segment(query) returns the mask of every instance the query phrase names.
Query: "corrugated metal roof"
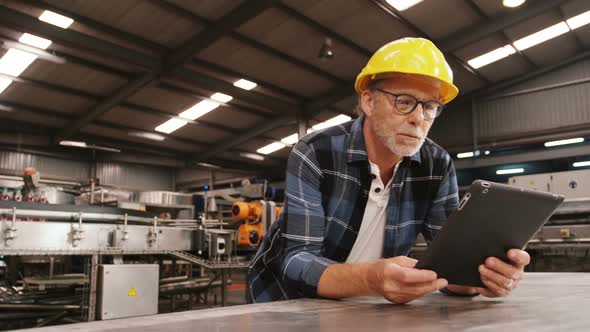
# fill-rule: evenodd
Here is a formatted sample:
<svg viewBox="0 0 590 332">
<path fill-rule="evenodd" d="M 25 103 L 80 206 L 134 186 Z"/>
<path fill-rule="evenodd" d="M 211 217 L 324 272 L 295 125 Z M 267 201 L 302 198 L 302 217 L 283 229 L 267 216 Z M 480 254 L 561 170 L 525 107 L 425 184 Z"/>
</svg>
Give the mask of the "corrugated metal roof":
<svg viewBox="0 0 590 332">
<path fill-rule="evenodd" d="M 60 7 L 105 24 L 142 37 L 149 40 L 171 47 L 175 47 L 199 31 L 201 27 L 195 22 L 182 17 L 166 12 L 152 2 L 140 0 L 110 1 L 105 2 L 101 1 L 52 0 L 47 1 L 56 6 Z"/>
<path fill-rule="evenodd" d="M 204 150 L 260 127 L 288 113 L 280 107 L 280 102 L 289 102 L 291 112 L 298 109 L 312 112 L 311 125 L 333 117 L 340 112 L 351 115 L 357 101 L 352 88 L 356 76 L 364 65 L 370 53 L 387 42 L 402 37 L 415 35 L 411 28 L 382 9 L 377 2 L 387 5 L 383 0 L 321 0 L 315 1 L 285 0 L 282 4 L 263 10 L 230 33 L 215 37 L 215 23 L 207 25 L 213 41 L 193 56 L 214 65 L 197 61 L 196 65 L 187 64 L 177 70 L 189 69 L 197 75 L 204 74 L 217 78 L 202 84 L 186 83 L 166 72 L 139 89 L 130 97 L 118 102 L 81 130 L 83 134 L 109 138 L 124 145 L 129 142 L 151 146 L 161 150 L 184 151 Z M 92 44 L 106 41 L 138 52 L 137 57 L 147 56 L 157 66 L 167 48 L 175 48 L 206 28 L 202 18 L 213 23 L 246 2 L 229 0 L 209 0 L 199 1 L 167 0 L 171 6 L 157 1 L 128 0 L 120 2 L 92 0 L 47 0 L 49 4 L 96 22 L 89 25 L 78 21 L 64 34 L 76 34 L 65 40 L 56 40 L 48 50 L 71 58 L 63 65 L 37 59 L 21 77 L 41 82 L 44 87 L 28 82 L 14 83 L 0 95 L 0 102 L 11 102 L 62 114 L 59 120 L 47 115 L 13 112 L 0 115 L 2 119 L 29 122 L 55 130 L 66 128 L 102 101 L 112 99 L 131 81 L 151 69 L 133 60 L 116 56 L 117 46 L 104 44 L 103 51 L 90 51 Z M 427 1 L 397 14 L 438 41 L 451 37 L 459 38 L 485 23 L 497 20 L 522 9 L 507 9 L 498 1 L 472 0 L 487 18 L 483 17 L 464 0 Z M 590 47 L 590 25 L 524 51 L 478 69 L 478 73 L 493 83 L 524 75 L 535 68 L 555 64 Z M 235 96 L 227 107 L 220 107 L 198 119 L 203 124 L 190 124 L 170 134 L 171 139 L 159 143 L 129 136 L 127 130 L 135 128 L 149 132 L 168 119 L 164 114 L 177 115 L 215 92 L 229 93 L 223 88 L 242 76 L 263 84 L 254 90 L 262 99 Z M 563 7 L 513 25 L 505 30 L 492 33 L 455 51 L 454 55 L 465 61 L 590 9 L 590 2 L 586 0 L 566 1 Z M 251 152 L 271 142 L 270 137 L 279 139 L 296 131 L 296 125 L 279 125 L 233 148 Z M 446 54 L 454 70 L 455 81 L 463 94 L 485 87 L 487 83 L 462 67 Z M 43 3 L 0 0 L 0 11 L 9 7 L 36 19 L 42 10 Z M 17 40 L 24 31 L 21 24 L 0 23 L 0 37 Z M 357 45 L 351 46 L 282 8 L 283 4 Z M 341 96 L 320 111 L 305 109 L 310 104 L 333 92 Z M 323 62 L 317 55 L 326 37 L 332 37 L 334 58 Z M 437 120 L 445 131 L 450 127 L 443 121 L 455 121 L 458 113 Z M 133 103 L 148 109 L 143 111 L 121 107 L 125 103 Z M 286 157 L 290 149 L 286 148 L 271 156 Z M 175 91 L 164 84 L 180 86 L 188 91 Z M 91 96 L 76 96 L 75 90 L 81 91 Z M 198 146 L 190 140 L 206 143 Z M 572 108 L 580 104 L 572 102 Z"/>
</svg>

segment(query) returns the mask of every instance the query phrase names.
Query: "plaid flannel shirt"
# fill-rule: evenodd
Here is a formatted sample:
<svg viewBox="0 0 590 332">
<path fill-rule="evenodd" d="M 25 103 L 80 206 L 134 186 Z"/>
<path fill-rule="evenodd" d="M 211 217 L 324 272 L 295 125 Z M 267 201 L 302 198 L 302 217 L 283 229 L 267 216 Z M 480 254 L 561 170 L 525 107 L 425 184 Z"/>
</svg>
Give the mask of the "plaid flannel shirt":
<svg viewBox="0 0 590 332">
<path fill-rule="evenodd" d="M 359 231 L 368 197 L 368 193 L 372 181 L 363 133 L 364 115 L 353 121 L 305 136 L 295 145 L 289 157 L 287 167 L 284 210 L 266 234 L 248 272 L 250 302 L 263 302 L 317 296 L 317 285 L 324 270 L 332 264 L 344 262 L 351 251 Z M 408 254 L 420 232 L 429 244 L 457 206 L 459 200 L 456 176 L 452 160 L 447 152 L 428 138 L 415 155 L 403 159 L 393 179 L 386 213 L 387 217 L 383 253 L 384 258 Z"/>
</svg>

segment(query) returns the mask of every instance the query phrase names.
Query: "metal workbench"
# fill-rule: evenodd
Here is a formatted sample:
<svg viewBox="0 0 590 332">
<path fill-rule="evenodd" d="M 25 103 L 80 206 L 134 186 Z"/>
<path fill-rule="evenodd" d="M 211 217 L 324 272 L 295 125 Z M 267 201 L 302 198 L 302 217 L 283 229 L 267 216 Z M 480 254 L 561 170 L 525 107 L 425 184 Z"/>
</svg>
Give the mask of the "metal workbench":
<svg viewBox="0 0 590 332">
<path fill-rule="evenodd" d="M 42 328 L 31 330 L 36 332 L 63 331 L 125 331 L 129 332 L 172 331 L 252 331 L 265 332 L 288 331 L 452 331 L 460 330 L 481 331 L 554 331 L 558 330 L 577 331 L 588 331 L 590 327 L 590 273 L 528 273 L 524 281 L 511 297 L 500 299 L 450 297 L 437 292 L 405 305 L 394 305 L 380 298 L 359 298 L 341 301 L 306 299 L 282 302 L 248 305 L 106 321 Z"/>
</svg>

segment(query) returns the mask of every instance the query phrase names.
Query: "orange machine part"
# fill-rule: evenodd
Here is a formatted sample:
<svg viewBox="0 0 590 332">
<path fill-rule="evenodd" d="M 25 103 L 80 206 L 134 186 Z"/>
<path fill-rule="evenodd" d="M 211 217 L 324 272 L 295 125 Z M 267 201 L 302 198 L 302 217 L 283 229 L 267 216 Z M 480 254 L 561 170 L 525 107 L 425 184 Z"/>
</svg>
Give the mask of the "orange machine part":
<svg viewBox="0 0 590 332">
<path fill-rule="evenodd" d="M 251 224 L 245 223 L 239 226 L 238 233 L 238 239 L 237 246 L 248 246 L 257 247 L 261 240 L 263 235 L 262 230 L 262 223 L 258 223 L 253 225 Z"/>
<path fill-rule="evenodd" d="M 260 202 L 235 202 L 232 207 L 232 216 L 234 220 L 241 220 L 254 221 L 262 217 L 262 208 Z"/>
<path fill-rule="evenodd" d="M 278 217 L 283 210 L 283 207 L 281 206 L 276 206 L 275 209 L 275 219 L 278 218 Z"/>
</svg>

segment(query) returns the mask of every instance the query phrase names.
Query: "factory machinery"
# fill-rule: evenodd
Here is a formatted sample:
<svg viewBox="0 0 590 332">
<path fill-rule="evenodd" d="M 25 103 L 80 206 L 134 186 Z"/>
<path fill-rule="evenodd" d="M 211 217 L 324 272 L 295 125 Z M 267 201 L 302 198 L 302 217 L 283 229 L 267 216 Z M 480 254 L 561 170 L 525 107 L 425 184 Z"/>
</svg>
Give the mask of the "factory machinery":
<svg viewBox="0 0 590 332">
<path fill-rule="evenodd" d="M 91 203 L 95 205 L 74 205 L 73 198 L 62 204 L 49 197 L 48 203 L 34 200 L 15 200 L 24 192 L 35 198 L 39 190 L 26 189 L 17 179 L 1 182 L 7 199 L 0 201 L 0 330 L 137 316 L 218 304 L 225 305 L 226 299 L 225 289 L 232 270 L 247 268 L 250 255 L 238 255 L 238 230 L 217 219 L 206 218 L 204 214 L 194 217 L 193 195 L 167 192 L 137 192 L 126 198 L 126 191 L 92 185 L 81 186 L 75 199 L 78 204 Z M 270 217 L 262 218 L 257 209 L 248 212 L 242 211 L 243 205 L 237 204 L 249 223 L 262 237 L 264 230 L 257 227 Z M 249 240 L 257 240 L 251 228 L 246 232 Z M 6 189 L 11 181 L 19 182 L 19 186 Z M 258 240 L 246 244 L 256 249 Z"/>
</svg>

